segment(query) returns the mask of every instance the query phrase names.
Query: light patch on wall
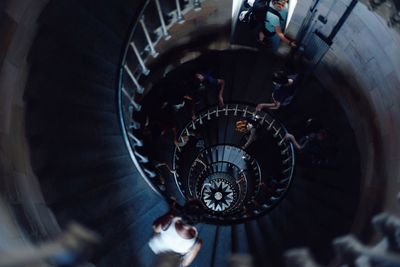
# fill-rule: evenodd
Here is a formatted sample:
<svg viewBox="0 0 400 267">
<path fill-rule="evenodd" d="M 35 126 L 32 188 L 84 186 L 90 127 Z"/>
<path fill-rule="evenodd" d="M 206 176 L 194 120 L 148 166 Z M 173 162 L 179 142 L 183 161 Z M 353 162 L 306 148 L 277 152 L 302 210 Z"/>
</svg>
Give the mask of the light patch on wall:
<svg viewBox="0 0 400 267">
<path fill-rule="evenodd" d="M 287 16 L 286 27 L 285 27 L 286 29 L 289 24 L 293 15 L 295 9 L 297 5 L 298 0 L 290 0 L 289 3 L 288 18 Z"/>
<path fill-rule="evenodd" d="M 232 3 L 232 24 L 231 33 L 235 32 L 236 25 L 239 11 L 240 11 L 242 3 L 243 0 L 233 0 Z"/>
<path fill-rule="evenodd" d="M 241 7 L 243 1 L 241 0 L 233 0 L 232 5 L 232 21 L 236 21 L 235 20 L 237 17 L 239 11 Z"/>
</svg>

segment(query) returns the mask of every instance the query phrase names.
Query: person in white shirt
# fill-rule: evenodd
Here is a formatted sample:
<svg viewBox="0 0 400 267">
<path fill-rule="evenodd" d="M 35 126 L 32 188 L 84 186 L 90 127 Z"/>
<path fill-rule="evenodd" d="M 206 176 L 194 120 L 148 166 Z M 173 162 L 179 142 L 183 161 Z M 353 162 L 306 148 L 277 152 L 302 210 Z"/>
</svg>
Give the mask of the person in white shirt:
<svg viewBox="0 0 400 267">
<path fill-rule="evenodd" d="M 181 266 L 188 266 L 194 260 L 200 249 L 202 244 L 201 238 L 199 239 L 197 230 L 194 225 L 201 221 L 203 212 L 202 204 L 197 200 L 189 200 L 179 213 L 174 207 L 167 213 L 155 220 L 153 224 L 154 235 L 149 242 L 149 246 L 155 254 L 166 253 L 172 252 L 178 254 L 181 258 Z"/>
</svg>

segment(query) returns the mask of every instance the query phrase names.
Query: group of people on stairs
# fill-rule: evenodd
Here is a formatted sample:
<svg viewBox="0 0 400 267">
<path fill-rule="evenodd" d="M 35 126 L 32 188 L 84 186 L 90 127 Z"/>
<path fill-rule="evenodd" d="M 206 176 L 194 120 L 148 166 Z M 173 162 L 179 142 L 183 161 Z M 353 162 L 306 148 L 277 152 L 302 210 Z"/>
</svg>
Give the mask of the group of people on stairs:
<svg viewBox="0 0 400 267">
<path fill-rule="evenodd" d="M 289 0 L 246 0 L 244 3 L 244 9 L 239 16 L 239 21 L 248 24 L 251 31 L 253 32 L 258 43 L 274 51 L 278 49 L 280 42 L 283 42 L 287 44 L 291 47 L 297 47 L 296 43 L 285 35 L 284 32 L 288 15 L 289 5 Z"/>
<path fill-rule="evenodd" d="M 148 244 L 155 254 L 171 252 L 179 256 L 182 266 L 189 266 L 202 246 L 195 225 L 202 220 L 203 205 L 199 200 L 190 200 L 183 208 L 177 209 L 174 205 L 170 211 L 156 220 L 153 227 L 154 235 Z M 209 72 L 199 72 L 194 75 L 195 83 L 193 89 L 188 90 L 189 83 L 185 82 L 178 86 L 168 79 L 162 83 L 163 91 L 159 100 L 160 107 L 152 105 L 152 112 L 157 111 L 158 113 L 150 114 L 150 120 L 152 115 L 157 116 L 155 121 L 146 122 L 145 130 L 153 131 L 153 127 L 161 120 L 174 120 L 177 111 L 181 110 L 188 102 L 191 106 L 187 111 L 187 118 L 196 119 L 196 104 L 203 98 L 205 92 L 211 93 L 215 98 L 215 102 L 221 106 L 225 105 L 223 96 L 225 81 L 214 76 Z M 266 110 L 276 110 L 289 105 L 295 97 L 300 77 L 296 74 L 289 74 L 285 71 L 279 70 L 272 73 L 272 87 L 271 102 L 257 103 L 256 111 Z M 288 132 L 284 138 L 294 144 L 303 159 L 309 158 L 312 164 L 321 165 L 328 163 L 320 144 L 327 143 L 330 137 L 328 131 L 322 127 L 314 127 L 298 140 Z M 245 135 L 245 139 L 241 148 L 245 150 L 264 135 L 262 126 L 257 118 L 253 120 L 247 118 L 236 121 L 235 130 Z M 195 134 L 184 136 L 183 141 L 178 142 L 175 129 L 174 141 L 178 148 L 184 146 L 190 142 L 195 142 L 194 148 L 204 149 L 204 141 L 202 136 Z M 158 162 L 156 166 L 167 168 L 172 173 L 176 172 L 165 163 Z M 167 124 L 159 126 L 161 131 L 168 130 Z M 316 124 L 312 118 L 307 124 Z M 176 123 L 170 123 L 175 127 L 176 127 Z"/>
<path fill-rule="evenodd" d="M 141 121 L 143 131 L 145 135 L 154 138 L 166 134 L 167 130 L 172 130 L 173 140 L 176 146 L 180 145 L 177 135 L 177 113 L 180 111 L 186 111 L 190 112 L 192 120 L 195 120 L 197 116 L 196 112 L 196 108 L 199 103 L 208 93 L 215 94 L 219 106 L 224 106 L 224 101 L 223 94 L 225 86 L 225 81 L 216 77 L 210 70 L 196 72 L 188 77 L 180 77 L 179 79 L 167 76 L 156 86 L 161 89 L 153 88 L 154 91 L 158 91 L 158 95 L 151 98 L 158 101 L 147 106 L 141 113 L 142 117 L 138 119 Z"/>
<path fill-rule="evenodd" d="M 189 133 L 178 140 L 177 132 L 179 128 L 177 114 L 186 114 L 186 120 L 196 120 L 198 104 L 205 101 L 210 105 L 206 100 L 207 96 L 213 95 L 213 104 L 217 103 L 221 107 L 225 105 L 224 96 L 225 80 L 209 70 L 197 71 L 190 75 L 171 78 L 167 74 L 159 85 L 161 89 L 156 98 L 152 97 L 151 99 L 157 99 L 157 103 L 152 103 L 149 109 L 142 110 L 144 116 L 141 122 L 144 135 L 160 137 L 168 131 L 172 130 L 174 144 L 179 149 L 191 142 L 195 142 L 194 148 L 204 149 L 204 142 L 203 137 L 195 133 Z M 180 259 L 181 266 L 188 266 L 194 259 L 198 253 L 202 244 L 195 225 L 203 220 L 203 204 L 197 200 L 190 200 L 182 207 L 177 209 L 175 203 L 169 212 L 156 219 L 153 225 L 153 235 L 149 243 L 151 250 L 156 254 L 172 253 Z M 271 97 L 272 101 L 257 103 L 255 111 L 270 110 L 276 110 L 289 105 L 295 97 L 299 82 L 299 75 L 286 72 L 281 69 L 272 73 L 272 92 Z M 282 20 L 270 8 L 282 11 L 287 8 L 288 0 L 278 0 L 274 1 L 267 1 L 265 17 L 265 21 L 257 26 L 257 35 L 260 42 L 266 43 L 277 37 L 294 47 L 296 44 L 285 37 L 282 33 Z M 322 158 L 318 143 L 323 142 L 330 138 L 326 129 L 320 128 L 305 135 L 298 140 L 290 133 L 286 134 L 285 139 L 293 143 L 295 148 L 302 154 L 312 154 L 313 160 Z M 237 121 L 233 127 L 245 137 L 241 149 L 246 150 L 263 135 L 263 130 L 258 119 L 245 118 Z M 166 162 L 158 162 L 155 166 L 161 168 L 165 167 L 168 171 L 174 174 L 175 170 L 171 169 Z M 253 6 L 262 1 L 255 0 Z M 270 33 L 273 28 L 275 33 Z"/>
</svg>

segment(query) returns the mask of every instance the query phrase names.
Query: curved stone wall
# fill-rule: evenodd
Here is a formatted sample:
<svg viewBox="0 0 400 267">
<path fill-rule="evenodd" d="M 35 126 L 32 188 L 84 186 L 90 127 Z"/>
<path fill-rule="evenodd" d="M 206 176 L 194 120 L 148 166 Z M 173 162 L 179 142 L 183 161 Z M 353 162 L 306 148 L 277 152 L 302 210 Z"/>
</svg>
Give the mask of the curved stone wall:
<svg viewBox="0 0 400 267">
<path fill-rule="evenodd" d="M 389 28 L 384 20 L 378 15 L 370 11 L 362 4 L 357 4 L 348 20 L 336 37 L 334 43 L 317 70 L 317 76 L 322 84 L 334 93 L 347 111 L 358 138 L 358 144 L 362 157 L 362 169 L 365 179 L 363 200 L 360 204 L 360 219 L 354 223 L 354 231 L 365 224 L 366 219 L 373 213 L 383 209 L 398 214 L 399 208 L 396 202 L 396 196 L 399 189 L 400 176 L 398 163 L 400 158 L 399 148 L 400 142 L 398 135 L 400 131 L 400 34 Z M 2 194 L 23 207 L 23 211 L 30 214 L 30 218 L 52 218 L 40 194 L 40 190 L 36 185 L 30 170 L 24 131 L 24 106 L 22 97 L 25 85 L 25 78 L 29 70 L 27 55 L 37 27 L 36 19 L 48 0 L 6 1 L 0 7 L 0 35 L 5 37 L 0 40 L 0 160 Z M 48 228 L 56 229 L 55 224 L 51 224 L 36 230 L 43 235 Z M 20 181 L 20 185 L 25 185 L 25 191 L 15 187 L 15 181 Z M 24 235 L 20 233 L 9 238 L 24 240 Z M 329 1 L 321 1 L 322 5 L 329 9 Z M 293 17 L 301 18 L 300 12 Z M 298 9 L 305 12 L 308 8 Z M 25 195 L 35 191 L 34 195 Z"/>
<path fill-rule="evenodd" d="M 364 201 L 360 206 L 361 210 L 374 208 L 367 203 L 375 197 L 380 198 L 382 209 L 395 213 L 399 213 L 399 207 L 396 202 L 396 196 L 399 189 L 399 161 L 400 155 L 399 150 L 400 142 L 398 136 L 400 132 L 400 34 L 387 26 L 386 21 L 378 15 L 368 10 L 366 6 L 358 3 L 345 24 L 336 37 L 333 44 L 317 70 L 317 77 L 320 77 L 320 81 L 336 95 L 347 111 L 358 138 L 360 151 L 364 162 L 362 170 L 365 177 L 365 192 Z M 381 190 L 383 195 L 378 195 Z"/>
<path fill-rule="evenodd" d="M 57 234 L 60 230 L 42 196 L 39 184 L 31 169 L 28 146 L 25 134 L 25 107 L 23 96 L 26 81 L 29 71 L 28 54 L 37 30 L 37 20 L 48 0 L 10 1 L 1 1 L 0 8 L 0 131 L 0 186 L 1 192 L 0 207 L 0 240 L 1 248 L 5 249 L 28 244 L 29 238 L 45 239 Z M 23 223 L 24 227 L 20 228 Z"/>
<path fill-rule="evenodd" d="M 363 196 L 360 202 L 358 218 L 354 223 L 353 229 L 355 233 L 362 234 L 361 230 L 372 214 L 382 210 L 398 213 L 399 208 L 396 202 L 396 196 L 399 189 L 399 142 L 398 135 L 400 131 L 400 107 L 398 103 L 400 96 L 400 35 L 396 28 L 390 28 L 384 18 L 379 14 L 369 10 L 365 4 L 358 3 L 334 39 L 331 47 L 316 70 L 316 76 L 324 86 L 334 94 L 345 109 L 357 136 L 357 141 L 361 156 L 362 172 L 365 181 L 361 186 L 363 190 Z M 321 0 L 318 6 L 317 14 L 329 14 L 327 25 L 321 25 L 318 29 L 327 35 L 343 12 L 350 1 L 338 1 L 334 3 Z M 300 27 L 300 19 L 307 14 L 309 5 L 312 1 L 299 2 L 294 19 L 288 29 L 291 35 L 295 36 Z"/>
</svg>

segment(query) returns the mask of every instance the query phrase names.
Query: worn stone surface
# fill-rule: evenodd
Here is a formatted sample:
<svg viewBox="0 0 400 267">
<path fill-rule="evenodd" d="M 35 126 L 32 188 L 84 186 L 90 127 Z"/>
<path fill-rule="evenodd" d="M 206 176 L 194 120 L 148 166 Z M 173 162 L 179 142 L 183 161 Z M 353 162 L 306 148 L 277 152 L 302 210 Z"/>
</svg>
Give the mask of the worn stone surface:
<svg viewBox="0 0 400 267">
<path fill-rule="evenodd" d="M 13 18 L 13 20 L 17 22 L 17 23 L 21 22 L 24 18 L 24 15 L 29 5 L 33 2 L 35 2 L 34 0 L 12 0 L 7 3 L 7 6 L 5 10 L 8 15 Z M 41 0 L 37 1 L 37 2 L 41 2 L 39 1 Z"/>
<path fill-rule="evenodd" d="M 400 189 L 399 180 L 399 165 L 394 163 L 400 158 L 400 143 L 398 137 L 400 133 L 400 110 L 398 104 L 400 100 L 400 35 L 395 31 L 387 26 L 385 21 L 378 15 L 369 11 L 363 4 L 357 4 L 348 21 L 338 33 L 330 50 L 325 57 L 320 69 L 329 68 L 334 68 L 341 71 L 342 75 L 356 87 L 365 96 L 373 110 L 373 114 L 359 114 L 363 120 L 356 122 L 357 117 L 351 115 L 350 119 L 358 136 L 365 134 L 369 131 L 369 125 L 373 125 L 378 128 L 382 143 L 383 159 L 378 159 L 373 149 L 378 144 L 376 139 L 361 139 L 361 151 L 368 153 L 373 160 L 384 160 L 385 169 L 381 176 L 373 179 L 386 179 L 386 186 L 385 207 L 393 211 L 400 211 L 395 196 Z M 338 83 L 331 79 L 326 79 L 326 76 L 318 75 L 318 77 L 324 77 L 321 81 L 325 86 L 338 94 L 343 107 L 347 110 L 349 115 L 354 113 L 357 106 L 353 99 L 348 102 L 344 99 L 345 93 Z M 374 171 L 369 164 L 364 164 L 367 173 Z M 335 72 L 330 74 L 336 76 Z"/>
<path fill-rule="evenodd" d="M 1 15 L 0 13 L 0 37 L 1 35 L 0 44 L 0 66 L 1 66 L 3 62 L 13 38 L 15 32 L 18 25 L 11 17 L 6 14 L 2 13 Z"/>
<path fill-rule="evenodd" d="M 13 97 L 13 91 L 14 87 L 18 80 L 19 69 L 12 64 L 7 61 L 5 61 L 2 68 L 0 72 L 0 109 L 4 116 L 4 120 L 0 122 L 0 132 L 7 133 L 9 132 L 11 117 L 10 119 L 11 114 L 11 110 Z"/>
<path fill-rule="evenodd" d="M 32 172 L 30 165 L 29 153 L 25 133 L 25 129 L 23 92 L 29 68 L 26 59 L 33 39 L 36 33 L 36 21 L 47 0 L 8 0 L 1 1 L 0 8 L 0 137 L 0 180 L 2 195 L 0 202 L 0 249 L 7 249 L 17 246 L 21 247 L 29 243 L 25 235 L 20 229 L 17 220 L 12 214 L 17 208 L 23 214 L 28 215 L 32 222 L 28 222 L 32 230 L 44 233 L 46 229 L 53 229 L 53 233 L 60 232 L 55 227 L 57 222 L 50 220 L 47 226 L 39 223 L 44 218 L 51 218 L 49 210 L 43 207 L 45 203 L 38 186 L 37 181 Z"/>
<path fill-rule="evenodd" d="M 22 67 L 26 62 L 27 55 L 32 42 L 34 36 L 36 32 L 33 27 L 25 27 L 24 25 L 20 25 L 17 29 L 15 33 L 9 50 L 7 54 L 6 59 L 13 64 L 18 67 Z"/>
</svg>

